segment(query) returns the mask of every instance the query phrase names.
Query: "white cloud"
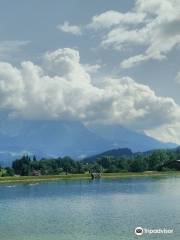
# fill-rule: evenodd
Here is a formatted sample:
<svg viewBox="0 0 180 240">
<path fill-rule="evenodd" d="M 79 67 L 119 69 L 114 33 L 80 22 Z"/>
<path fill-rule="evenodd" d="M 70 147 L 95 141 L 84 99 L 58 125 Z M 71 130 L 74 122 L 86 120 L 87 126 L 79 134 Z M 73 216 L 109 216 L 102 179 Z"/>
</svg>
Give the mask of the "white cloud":
<svg viewBox="0 0 180 240">
<path fill-rule="evenodd" d="M 178 123 L 174 123 L 176 124 L 168 124 L 161 126 L 157 128 L 152 129 L 145 131 L 146 134 L 155 138 L 163 142 L 171 142 L 179 144 L 180 142 L 180 124 Z"/>
<path fill-rule="evenodd" d="M 90 74 L 98 72 L 98 70 L 102 69 L 101 68 L 101 65 L 97 64 L 92 65 L 90 64 L 84 64 L 83 66 L 86 72 L 90 73 Z"/>
<path fill-rule="evenodd" d="M 20 70 L 14 67 L 10 64 L 8 63 L 0 62 L 0 109 L 16 109 L 16 110 L 20 109 L 25 106 L 24 100 L 22 94 L 22 93 L 24 89 L 24 85 L 21 72 Z"/>
<path fill-rule="evenodd" d="M 123 68 L 130 68 L 137 65 L 142 62 L 147 60 L 151 57 L 147 56 L 146 56 L 142 54 L 138 55 L 137 55 L 124 60 L 124 61 L 121 62 L 120 66 Z"/>
<path fill-rule="evenodd" d="M 137 0 L 134 9 L 130 12 L 122 13 L 114 11 L 109 11 L 93 17 L 90 25 L 96 30 L 104 29 L 101 45 L 106 48 L 112 48 L 118 50 L 127 49 L 130 47 L 132 50 L 135 46 L 136 51 L 139 50 L 138 54 L 124 60 L 121 64 L 121 66 L 126 68 L 131 67 L 147 60 L 152 59 L 161 60 L 166 58 L 168 53 L 180 44 L 180 0 Z"/>
<path fill-rule="evenodd" d="M 138 12 L 145 12 L 150 13 L 154 15 L 161 13 L 161 14 L 164 13 L 164 17 L 166 14 L 168 17 L 169 13 L 170 10 L 170 12 L 174 11 L 175 6 L 178 4 L 178 0 L 148 0 L 150 1 L 142 0 L 136 0 L 136 4 L 135 6 Z"/>
<path fill-rule="evenodd" d="M 87 123 L 95 122 L 100 123 L 116 123 L 136 129 L 149 131 L 162 126 L 176 123 L 180 117 L 180 107 L 175 103 L 173 99 L 165 97 L 159 97 L 147 86 L 136 82 L 132 79 L 128 77 L 118 78 L 113 78 L 107 77 L 98 81 L 98 85 L 95 84 L 92 77 L 84 65 L 80 63 L 80 59 L 79 52 L 73 49 L 67 48 L 63 49 L 59 49 L 53 52 L 49 52 L 45 54 L 42 66 L 38 66 L 31 62 L 22 62 L 20 68 L 13 67 L 11 64 L 2 62 L 0 64 L 0 110 L 8 110 L 10 117 L 21 117 L 31 119 L 75 119 Z"/>
<path fill-rule="evenodd" d="M 96 30 L 103 28 L 109 28 L 116 25 L 121 24 L 130 24 L 134 25 L 138 24 L 142 22 L 145 16 L 145 14 L 143 13 L 139 13 L 139 14 L 132 12 L 122 13 L 117 11 L 109 10 L 111 11 L 107 11 L 99 15 L 97 15 L 92 18 L 92 22 L 87 26 Z"/>
<path fill-rule="evenodd" d="M 57 29 L 63 31 L 63 32 L 72 34 L 76 35 L 80 35 L 82 34 L 81 29 L 81 27 L 76 25 L 70 25 L 68 21 L 65 21 L 67 22 L 63 22 L 65 23 L 61 25 L 62 24 L 57 25 Z"/>
</svg>

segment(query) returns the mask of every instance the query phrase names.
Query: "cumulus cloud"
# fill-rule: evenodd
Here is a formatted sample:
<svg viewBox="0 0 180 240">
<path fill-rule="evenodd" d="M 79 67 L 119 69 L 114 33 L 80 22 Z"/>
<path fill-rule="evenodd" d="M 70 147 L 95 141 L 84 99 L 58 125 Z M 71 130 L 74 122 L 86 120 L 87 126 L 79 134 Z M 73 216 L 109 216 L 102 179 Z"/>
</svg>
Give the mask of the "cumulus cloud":
<svg viewBox="0 0 180 240">
<path fill-rule="evenodd" d="M 101 14 L 93 17 L 90 25 L 93 29 L 97 30 L 104 29 L 101 45 L 106 48 L 112 48 L 119 50 L 131 48 L 136 47 L 136 52 L 138 46 L 139 50 L 139 54 L 136 55 L 124 60 L 121 64 L 121 67 L 125 68 L 132 67 L 142 62 L 152 59 L 161 60 L 166 58 L 168 53 L 180 44 L 180 1 L 176 0 L 148 0 L 150 1 L 142 0 L 136 0 L 135 5 L 131 12 L 122 13 L 115 11 L 108 11 Z"/>
<path fill-rule="evenodd" d="M 81 27 L 76 25 L 69 25 L 71 24 L 67 21 L 65 22 L 61 25 L 62 24 L 57 25 L 57 29 L 62 31 L 63 32 L 72 34 L 76 35 L 80 35 L 82 34 L 81 29 Z"/>
<path fill-rule="evenodd" d="M 168 124 L 172 124 L 178 120 L 180 116 L 180 107 L 170 98 L 157 96 L 148 86 L 138 83 L 129 77 L 115 78 L 106 77 L 102 79 L 96 85 L 91 75 L 80 61 L 80 56 L 78 51 L 69 48 L 59 49 L 53 52 L 45 53 L 42 65 L 38 66 L 31 62 L 22 62 L 19 68 L 15 67 L 8 63 L 0 62 L 0 108 L 2 111 L 7 110 L 10 117 L 19 117 L 31 119 L 58 119 L 79 120 L 86 124 L 94 122 L 99 123 L 115 123 L 141 130 L 150 130 Z"/>
</svg>

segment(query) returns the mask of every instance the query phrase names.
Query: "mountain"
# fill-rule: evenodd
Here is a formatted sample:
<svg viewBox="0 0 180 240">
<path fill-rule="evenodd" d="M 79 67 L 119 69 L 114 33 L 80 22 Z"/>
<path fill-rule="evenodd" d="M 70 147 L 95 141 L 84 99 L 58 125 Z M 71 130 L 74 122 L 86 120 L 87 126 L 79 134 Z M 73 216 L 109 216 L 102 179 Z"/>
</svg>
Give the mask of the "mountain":
<svg viewBox="0 0 180 240">
<path fill-rule="evenodd" d="M 97 159 L 102 157 L 105 156 L 115 156 L 113 157 L 122 156 L 132 156 L 133 154 L 133 153 L 130 149 L 126 148 L 121 148 L 117 149 L 114 149 L 107 151 L 104 152 L 96 155 L 85 158 L 84 161 L 88 163 L 96 161 Z"/>
<path fill-rule="evenodd" d="M 88 155 L 92 155 L 105 150 L 111 148 L 111 142 L 103 138 L 92 132 L 88 129 L 80 122 L 50 121 L 17 121 L 8 121 L 0 124 L 0 154 L 1 162 L 9 159 L 9 158 L 13 159 L 27 152 L 28 154 L 32 155 L 34 154 L 40 157 L 46 157 L 51 156 L 53 157 L 69 155 L 75 158 L 80 158 Z"/>
<path fill-rule="evenodd" d="M 175 147 L 174 144 L 163 143 L 147 136 L 124 128 L 120 126 L 110 126 L 96 125 L 85 127 L 82 123 L 74 121 L 52 121 L 18 120 L 20 119 L 11 120 L 1 117 L 0 124 L 0 163 L 4 165 L 21 156 L 25 153 L 31 155 L 35 154 L 38 158 L 45 157 L 55 157 L 68 155 L 76 159 L 79 159 L 87 156 L 91 156 L 109 150 L 107 149 L 122 148 L 129 148 L 134 152 L 151 150 L 151 149 Z"/>
<path fill-rule="evenodd" d="M 134 152 L 143 152 L 155 149 L 169 148 L 173 148 L 177 147 L 177 144 L 171 143 L 167 143 L 161 142 L 157 140 L 142 133 L 139 133 L 135 131 L 125 128 L 119 125 L 90 125 L 89 128 L 90 130 L 103 138 L 111 142 L 114 148 L 129 148 Z"/>
</svg>

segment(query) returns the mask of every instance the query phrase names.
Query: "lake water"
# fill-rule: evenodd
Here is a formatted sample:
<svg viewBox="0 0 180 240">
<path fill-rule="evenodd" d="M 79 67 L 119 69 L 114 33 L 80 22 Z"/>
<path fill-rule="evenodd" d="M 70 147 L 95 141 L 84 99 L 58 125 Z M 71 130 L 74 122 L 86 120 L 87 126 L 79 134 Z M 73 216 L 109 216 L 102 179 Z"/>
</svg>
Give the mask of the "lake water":
<svg viewBox="0 0 180 240">
<path fill-rule="evenodd" d="M 180 240 L 180 178 L 173 177 L 155 178 L 145 178 L 139 178 L 93 181 L 83 180 L 51 182 L 34 185 L 26 184 L 10 186 L 6 185 L 0 185 L 0 240 L 111 240 L 152 239 L 167 239 Z M 134 234 L 134 229 L 138 226 L 145 228 L 161 228 L 174 229 L 174 234 L 145 234 L 141 237 Z"/>
</svg>

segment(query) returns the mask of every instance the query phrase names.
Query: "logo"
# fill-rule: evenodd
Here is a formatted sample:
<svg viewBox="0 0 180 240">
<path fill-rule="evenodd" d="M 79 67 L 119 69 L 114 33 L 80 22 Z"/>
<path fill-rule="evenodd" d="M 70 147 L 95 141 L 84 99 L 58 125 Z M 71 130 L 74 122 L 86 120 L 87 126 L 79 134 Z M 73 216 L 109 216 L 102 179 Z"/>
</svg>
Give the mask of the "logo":
<svg viewBox="0 0 180 240">
<path fill-rule="evenodd" d="M 135 234 L 139 236 L 143 235 L 143 228 L 142 227 L 138 227 L 136 228 L 135 229 Z"/>
</svg>

